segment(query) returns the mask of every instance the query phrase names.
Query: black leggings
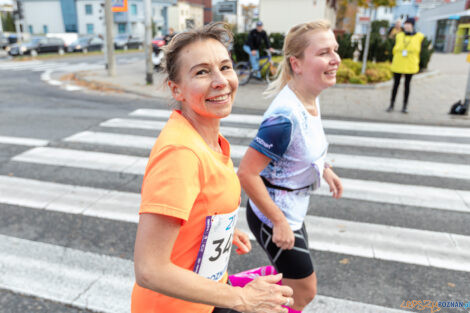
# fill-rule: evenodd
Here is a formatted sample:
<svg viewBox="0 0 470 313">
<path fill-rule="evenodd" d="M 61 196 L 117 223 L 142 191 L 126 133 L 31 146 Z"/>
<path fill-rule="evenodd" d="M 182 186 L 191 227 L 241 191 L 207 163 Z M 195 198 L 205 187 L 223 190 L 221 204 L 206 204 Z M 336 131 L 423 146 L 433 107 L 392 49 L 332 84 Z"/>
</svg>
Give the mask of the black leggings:
<svg viewBox="0 0 470 313">
<path fill-rule="evenodd" d="M 404 100 L 404 104 L 405 108 L 408 103 L 409 94 L 410 90 L 410 85 L 411 79 L 413 74 L 407 74 L 393 73 L 394 75 L 394 83 L 392 92 L 391 105 L 392 106 L 394 105 L 400 81 L 402 75 L 405 75 L 405 81 Z"/>
</svg>

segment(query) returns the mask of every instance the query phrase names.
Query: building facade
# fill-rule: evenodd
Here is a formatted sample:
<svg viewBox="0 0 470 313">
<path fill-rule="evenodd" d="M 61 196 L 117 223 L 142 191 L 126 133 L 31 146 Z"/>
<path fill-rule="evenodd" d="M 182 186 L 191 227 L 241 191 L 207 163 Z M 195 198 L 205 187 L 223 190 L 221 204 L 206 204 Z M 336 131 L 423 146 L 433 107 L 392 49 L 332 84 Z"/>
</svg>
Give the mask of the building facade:
<svg viewBox="0 0 470 313">
<path fill-rule="evenodd" d="M 442 52 L 454 52 L 469 51 L 469 46 L 470 12 L 468 9 L 466 0 L 456 0 L 458 1 L 439 3 L 441 4 L 432 8 L 426 9 L 420 11 L 420 17 L 417 23 L 417 29 L 432 40 L 435 50 Z"/>
<path fill-rule="evenodd" d="M 201 27 L 204 25 L 204 6 L 200 4 L 196 4 L 188 2 L 180 1 L 175 4 L 175 5 L 168 7 L 168 26 L 172 28 L 177 32 L 181 32 L 189 29 Z"/>
<path fill-rule="evenodd" d="M 100 35 L 104 33 L 105 29 L 104 24 L 104 12 L 103 1 L 99 0 L 22 0 L 24 9 L 24 23 L 26 26 L 26 31 L 32 34 L 63 33 L 77 33 L 81 35 L 90 34 Z M 143 37 L 145 32 L 144 19 L 144 5 L 143 0 L 128 0 L 128 12 L 117 12 L 113 13 L 114 24 L 113 29 L 114 34 L 131 34 L 137 36 Z M 157 29 L 163 31 L 168 28 L 168 7 L 176 4 L 176 0 L 151 0 L 151 5 L 152 9 L 151 18 Z"/>
<path fill-rule="evenodd" d="M 274 32 L 287 33 L 291 27 L 303 22 L 307 22 L 319 19 L 326 19 L 330 21 L 332 26 L 334 27 L 336 20 L 336 11 L 330 6 L 330 2 L 326 0 L 297 0 L 293 1 L 277 0 L 259 0 L 259 13 L 260 19 L 264 24 L 265 30 L 269 33 Z"/>
</svg>

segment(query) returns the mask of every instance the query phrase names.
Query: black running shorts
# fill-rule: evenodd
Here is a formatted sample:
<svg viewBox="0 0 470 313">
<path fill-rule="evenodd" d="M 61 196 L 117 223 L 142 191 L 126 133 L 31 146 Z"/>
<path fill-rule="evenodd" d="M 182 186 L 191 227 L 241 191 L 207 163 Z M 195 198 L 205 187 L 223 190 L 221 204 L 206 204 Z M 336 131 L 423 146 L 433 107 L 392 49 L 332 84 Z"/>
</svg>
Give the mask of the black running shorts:
<svg viewBox="0 0 470 313">
<path fill-rule="evenodd" d="M 308 246 L 308 238 L 305 226 L 305 223 L 300 230 L 294 231 L 295 241 L 293 249 L 288 250 L 284 250 L 276 246 L 276 245 L 272 240 L 272 228 L 260 221 L 253 211 L 248 200 L 246 212 L 247 221 L 251 231 L 256 238 L 257 241 L 265 251 L 278 272 L 283 274 L 283 278 L 294 279 L 301 279 L 310 276 L 314 271 L 314 265 Z"/>
</svg>

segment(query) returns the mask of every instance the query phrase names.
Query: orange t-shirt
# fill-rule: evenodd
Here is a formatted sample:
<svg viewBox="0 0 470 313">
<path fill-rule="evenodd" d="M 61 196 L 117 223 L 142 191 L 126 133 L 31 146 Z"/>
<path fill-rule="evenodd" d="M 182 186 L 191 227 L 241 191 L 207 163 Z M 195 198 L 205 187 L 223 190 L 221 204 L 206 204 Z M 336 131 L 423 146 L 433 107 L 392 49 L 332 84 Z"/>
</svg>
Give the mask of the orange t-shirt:
<svg viewBox="0 0 470 313">
<path fill-rule="evenodd" d="M 182 219 L 182 225 L 172 251 L 171 260 L 175 265 L 196 272 L 205 277 L 225 283 L 227 279 L 226 266 L 219 264 L 216 272 L 212 273 L 212 263 L 207 259 L 228 262 L 232 237 L 227 235 L 220 240 L 212 240 L 220 218 L 227 216 L 231 222 L 236 223 L 236 214 L 240 201 L 241 188 L 230 157 L 230 146 L 225 138 L 219 135 L 219 142 L 223 153 L 218 153 L 212 150 L 187 120 L 178 111 L 174 111 L 159 136 L 151 152 L 144 177 L 141 194 L 142 198 L 140 213 L 162 214 Z M 213 311 L 213 306 L 190 302 L 170 297 L 141 287 L 135 284 L 132 296 L 132 313 L 208 313 Z"/>
</svg>

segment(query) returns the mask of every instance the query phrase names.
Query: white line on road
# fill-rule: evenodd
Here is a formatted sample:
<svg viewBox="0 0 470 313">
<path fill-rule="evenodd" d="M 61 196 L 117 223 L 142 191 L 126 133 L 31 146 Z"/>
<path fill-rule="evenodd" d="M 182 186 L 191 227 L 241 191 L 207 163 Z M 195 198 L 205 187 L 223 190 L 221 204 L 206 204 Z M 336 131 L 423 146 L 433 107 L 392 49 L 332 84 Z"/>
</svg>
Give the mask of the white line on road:
<svg viewBox="0 0 470 313">
<path fill-rule="evenodd" d="M 256 115 L 240 114 L 236 114 L 234 113 L 221 120 L 223 121 L 231 122 L 235 122 L 255 125 L 258 126 L 262 121 L 262 116 Z M 138 116 L 156 118 L 154 117 L 161 118 L 168 118 L 172 112 L 168 110 L 148 109 L 138 109 L 128 114 L 131 116 Z"/>
<path fill-rule="evenodd" d="M 308 215 L 306 221 L 311 249 L 341 253 L 369 258 L 373 258 L 464 271 L 470 271 L 470 237 L 456 234 L 412 229 L 406 228 L 320 217 Z M 5 176 L 0 176 L 0 203 L 61 212 L 87 215 L 128 222 L 137 223 L 138 219 L 138 208 L 140 204 L 140 194 L 53 183 L 21 178 Z M 245 214 L 241 212 L 239 226 L 247 230 Z M 467 199 L 470 200 L 470 192 L 467 192 Z"/>
<path fill-rule="evenodd" d="M 44 146 L 48 145 L 49 142 L 46 140 L 36 139 L 32 138 L 18 137 L 0 136 L 0 143 L 3 144 L 21 145 L 28 146 Z"/>
<path fill-rule="evenodd" d="M 55 148 L 44 147 L 42 148 L 35 148 L 27 151 L 12 158 L 13 161 L 25 162 L 61 166 L 99 170 L 125 173 L 143 175 L 144 173 L 148 158 L 107 153 Z"/>
<path fill-rule="evenodd" d="M 433 126 L 429 126 L 406 124 L 368 122 L 343 121 L 339 120 L 322 119 L 324 127 L 328 129 L 337 129 L 355 131 L 359 131 L 379 133 L 407 134 L 437 136 L 464 137 L 470 138 L 470 129 L 468 128 Z M 248 124 L 260 125 L 262 118 L 260 115 L 244 114 L 239 114 L 233 113 L 221 121 L 238 122 Z M 168 118 L 171 113 L 169 110 L 147 109 L 139 109 L 129 114 L 132 116 L 142 116 L 151 117 Z"/>
<path fill-rule="evenodd" d="M 18 70 L 27 69 L 33 66 L 35 66 L 44 63 L 41 61 L 23 61 L 21 62 L 11 62 L 3 64 L 0 64 L 0 70 Z"/>
<path fill-rule="evenodd" d="M 430 231 L 383 225 L 320 217 L 307 215 L 305 221 L 310 249 L 384 260 L 468 272 L 470 271 L 470 237 L 457 234 Z M 251 235 L 244 213 L 245 208 L 241 209 L 237 227 Z"/>
<path fill-rule="evenodd" d="M 470 144 L 441 142 L 420 140 L 414 140 L 387 138 L 337 135 L 327 135 L 327 139 L 330 144 L 335 145 L 357 146 L 375 148 L 385 149 L 433 152 L 459 154 L 470 154 Z M 155 130 L 161 130 L 165 126 L 166 122 L 149 120 L 114 118 L 101 123 L 100 127 L 129 128 Z M 237 137 L 250 139 L 256 137 L 257 129 L 220 126 L 220 132 L 227 137 Z"/>
<path fill-rule="evenodd" d="M 130 297 L 135 279 L 133 261 L 86 252 L 75 249 L 0 235 L 0 288 L 55 301 L 76 307 L 106 313 L 128 313 L 130 309 Z M 352 301 L 339 299 L 317 295 L 315 299 L 303 312 L 346 313 L 354 312 L 369 313 L 404 313 L 404 311 Z"/>
<path fill-rule="evenodd" d="M 375 157 L 339 154 L 328 154 L 328 157 L 334 166 L 342 168 L 347 168 L 383 172 L 400 173 L 414 175 L 433 176 L 451 178 L 470 179 L 470 166 L 466 165 L 421 161 L 390 158 Z M 72 136 L 65 139 L 67 141 L 84 142 L 94 144 L 110 145 L 126 147 L 135 147 L 147 149 L 151 149 L 155 141 L 154 137 L 150 137 L 86 131 Z M 231 157 L 237 159 L 242 158 L 247 148 L 246 146 L 238 145 L 231 145 Z"/>
<path fill-rule="evenodd" d="M 70 91 L 78 91 L 83 89 L 83 88 L 78 86 L 72 85 L 67 84 L 67 85 L 64 86 L 65 90 Z"/>
<path fill-rule="evenodd" d="M 445 210 L 470 212 L 470 192 L 462 190 L 454 190 L 434 187 L 418 186 L 370 181 L 347 179 L 343 179 L 344 189 L 344 198 L 403 205 L 416 206 Z M 143 175 L 149 158 L 125 155 L 47 147 L 40 148 L 34 148 L 12 158 L 13 161 L 43 164 L 47 164 L 55 166 L 62 166 Z M 325 183 L 319 191 L 322 195 L 329 195 L 328 189 Z"/>
<path fill-rule="evenodd" d="M 375 157 L 351 155 L 343 154 L 329 153 L 327 157 L 335 167 L 381 172 L 428 176 L 470 180 L 470 165 L 465 165 L 448 163 L 432 162 L 416 160 L 411 160 L 391 158 Z"/>
</svg>

